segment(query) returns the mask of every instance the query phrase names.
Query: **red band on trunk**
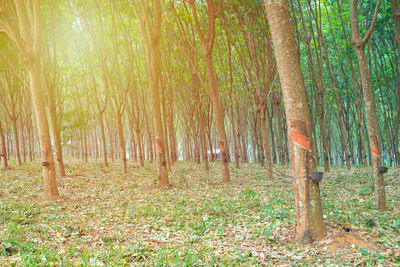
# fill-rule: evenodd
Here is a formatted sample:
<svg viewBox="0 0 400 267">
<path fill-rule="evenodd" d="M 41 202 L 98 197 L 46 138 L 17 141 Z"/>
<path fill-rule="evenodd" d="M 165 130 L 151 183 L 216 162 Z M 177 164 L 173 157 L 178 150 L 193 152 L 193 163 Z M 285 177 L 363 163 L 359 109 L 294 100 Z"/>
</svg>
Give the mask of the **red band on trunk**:
<svg viewBox="0 0 400 267">
<path fill-rule="evenodd" d="M 44 142 L 40 142 L 40 148 L 42 151 L 46 151 L 46 144 Z"/>
<path fill-rule="evenodd" d="M 380 155 L 379 150 L 373 149 L 372 147 L 371 152 L 372 154 L 378 157 L 380 157 Z"/>
<path fill-rule="evenodd" d="M 290 133 L 291 139 L 291 141 L 295 144 L 311 152 L 311 145 L 308 139 L 308 137 L 303 134 L 300 133 L 295 131 L 293 131 Z"/>
<path fill-rule="evenodd" d="M 156 150 L 158 153 L 162 153 L 163 151 L 162 147 L 157 144 L 156 145 Z"/>
<path fill-rule="evenodd" d="M 269 152 L 269 145 L 265 145 L 264 148 L 266 152 Z"/>
</svg>

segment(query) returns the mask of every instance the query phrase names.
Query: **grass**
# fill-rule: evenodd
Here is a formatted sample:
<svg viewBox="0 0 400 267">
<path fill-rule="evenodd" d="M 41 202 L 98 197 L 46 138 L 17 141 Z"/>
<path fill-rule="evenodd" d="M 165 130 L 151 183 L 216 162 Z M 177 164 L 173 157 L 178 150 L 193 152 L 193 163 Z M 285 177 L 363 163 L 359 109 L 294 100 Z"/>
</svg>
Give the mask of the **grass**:
<svg viewBox="0 0 400 267">
<path fill-rule="evenodd" d="M 325 239 L 310 245 L 298 244 L 294 242 L 296 220 L 290 170 L 283 166 L 277 167 L 281 176 L 276 174 L 274 180 L 267 180 L 265 169 L 255 164 L 242 164 L 240 169 L 232 169 L 232 183 L 220 184 L 219 163 L 211 163 L 210 173 L 204 173 L 201 165 L 185 162 L 178 162 L 170 175 L 173 188 L 162 192 L 154 188 L 156 177 L 155 165 L 147 163 L 144 169 L 130 163 L 127 175 L 122 174 L 119 163 L 113 163 L 106 169 L 96 162 L 83 163 L 73 160 L 66 160 L 67 177 L 58 179 L 60 193 L 66 200 L 51 202 L 41 202 L 42 182 L 39 163 L 26 163 L 21 167 L 12 166 L 10 170 L 0 172 L 0 265 L 33 266 L 112 266 L 126 265 L 219 266 L 287 264 L 307 266 L 311 264 L 338 265 L 400 265 L 400 209 L 400 169 L 390 169 L 386 175 L 388 210 L 382 214 L 374 210 L 373 180 L 369 168 L 353 168 L 350 172 L 342 168 L 334 168 L 331 173 L 326 174 L 321 186 L 325 222 L 329 230 L 328 235 Z M 352 229 L 350 233 L 343 232 L 344 224 Z M 375 228 L 368 225 L 371 218 L 376 224 Z M 367 248 L 362 244 L 375 244 Z"/>
</svg>

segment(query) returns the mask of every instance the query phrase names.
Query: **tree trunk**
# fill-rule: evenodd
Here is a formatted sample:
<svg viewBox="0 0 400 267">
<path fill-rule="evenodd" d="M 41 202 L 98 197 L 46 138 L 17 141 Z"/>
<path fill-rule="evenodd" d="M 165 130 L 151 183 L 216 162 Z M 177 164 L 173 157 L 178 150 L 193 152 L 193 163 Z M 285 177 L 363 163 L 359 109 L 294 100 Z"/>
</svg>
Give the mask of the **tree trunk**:
<svg viewBox="0 0 400 267">
<path fill-rule="evenodd" d="M 141 168 L 142 167 L 144 167 L 143 150 L 142 145 L 142 141 L 141 134 L 139 130 L 140 129 L 135 129 L 136 134 L 137 138 L 138 146 L 139 160 Z"/>
<path fill-rule="evenodd" d="M 258 156 L 257 157 L 259 163 L 261 167 L 265 167 L 265 161 L 263 145 L 263 139 L 260 120 L 259 115 L 256 114 L 254 117 L 254 141 L 256 145 L 255 147 L 254 145 L 254 150 L 255 150 L 257 146 L 257 153 L 253 153 Z"/>
<path fill-rule="evenodd" d="M 119 145 L 122 161 L 122 169 L 124 174 L 128 173 L 127 172 L 127 168 L 126 149 L 125 140 L 124 136 L 122 120 L 121 115 L 118 110 L 116 115 L 117 123 L 117 132 Z"/>
<path fill-rule="evenodd" d="M 52 131 L 55 149 L 57 162 L 57 167 L 58 175 L 61 177 L 65 176 L 65 169 L 63 159 L 63 152 L 62 148 L 60 132 L 58 128 L 57 121 L 56 107 L 55 104 L 54 93 L 52 93 L 53 89 L 52 88 L 48 88 L 49 98 L 48 96 L 49 105 L 48 103 L 49 109 L 49 113 L 51 129 Z"/>
<path fill-rule="evenodd" d="M 248 163 L 249 161 L 248 156 L 249 158 L 248 153 L 248 146 L 246 142 L 245 136 L 243 134 L 242 137 L 242 153 L 243 161 L 244 163 Z"/>
<path fill-rule="evenodd" d="M 271 105 L 271 116 L 268 116 L 268 122 L 269 130 L 271 138 L 271 150 L 270 148 L 272 155 L 272 163 L 275 164 L 277 163 L 276 152 L 275 141 L 274 136 L 274 132 L 273 127 L 274 129 L 273 122 L 273 105 Z"/>
<path fill-rule="evenodd" d="M 83 131 L 83 140 L 84 138 L 83 146 L 83 150 L 84 162 L 87 163 L 88 163 L 88 147 L 87 132 L 85 128 Z"/>
<path fill-rule="evenodd" d="M 209 89 L 211 99 L 213 103 L 213 108 L 218 138 L 218 142 L 220 150 L 221 157 L 221 161 L 222 181 L 225 182 L 230 182 L 229 164 L 228 155 L 228 150 L 226 134 L 225 130 L 224 117 L 224 112 L 222 108 L 218 94 L 218 90 L 215 78 L 215 72 L 212 60 L 212 56 L 211 51 L 207 51 L 205 57 L 206 65 L 206 69 L 208 77 L 209 83 L 210 88 Z"/>
<path fill-rule="evenodd" d="M 393 23 L 394 21 L 396 35 L 395 36 L 395 40 L 397 44 L 399 51 L 400 49 L 400 4 L 399 0 L 390 0 L 392 12 L 392 17 Z"/>
<path fill-rule="evenodd" d="M 323 222 L 322 209 L 319 191 L 319 185 L 311 181 L 309 177 L 310 172 L 315 172 L 310 163 L 311 150 L 312 146 L 308 128 L 310 128 L 311 122 L 310 114 L 298 56 L 289 13 L 285 0 L 266 0 L 265 5 L 269 22 L 277 59 L 277 65 L 280 78 L 285 105 L 285 109 L 287 120 L 288 133 L 290 137 L 291 162 L 294 179 L 295 202 L 296 206 L 297 224 L 297 234 L 298 240 L 304 240 L 312 242 L 315 239 L 321 239 L 326 233 L 326 229 Z"/>
<path fill-rule="evenodd" d="M 12 126 L 14 138 L 14 148 L 17 161 L 18 166 L 21 166 L 22 164 L 21 160 L 19 142 L 20 144 L 19 138 L 17 124 L 17 120 L 15 119 L 11 119 L 12 123 Z"/>
<path fill-rule="evenodd" d="M 22 158 L 23 156 L 22 160 L 25 164 L 26 160 L 26 138 L 24 128 L 21 124 L 21 144 Z"/>
<path fill-rule="evenodd" d="M 193 129 L 193 134 L 194 150 L 194 156 L 195 162 L 196 164 L 200 164 L 200 151 L 199 147 L 198 140 L 195 129 L 195 128 L 194 124 L 191 128 Z"/>
<path fill-rule="evenodd" d="M 365 46 L 368 40 L 371 35 L 375 25 L 380 4 L 380 0 L 378 2 L 375 9 L 374 18 L 368 31 L 364 38 L 361 37 L 357 11 L 357 0 L 351 0 L 350 5 L 352 40 L 352 44 L 356 52 L 361 78 L 367 121 L 367 128 L 368 132 L 373 166 L 375 191 L 375 205 L 378 210 L 384 211 L 386 208 L 385 183 L 382 174 L 378 171 L 381 164 L 381 150 L 379 142 L 381 140 L 377 115 L 377 110 L 374 95 L 371 87 L 372 83 L 372 78 L 371 78 L 365 51 Z"/>
<path fill-rule="evenodd" d="M 283 146 L 282 137 L 282 131 L 283 131 L 281 123 L 282 123 L 281 119 L 280 102 L 278 103 L 280 104 L 275 104 L 274 107 L 277 120 L 277 137 L 278 141 L 279 157 L 279 162 L 280 164 L 284 164 L 285 163 Z"/>
<path fill-rule="evenodd" d="M 204 113 L 202 109 L 200 107 L 199 116 L 200 134 L 200 135 L 202 147 L 204 166 L 205 170 L 208 171 L 209 171 L 208 154 L 207 147 L 206 134 L 204 128 Z"/>
<path fill-rule="evenodd" d="M 162 125 L 160 105 L 159 96 L 159 75 L 157 76 L 155 74 L 160 66 L 159 65 L 159 60 L 156 64 L 154 58 L 152 61 L 151 68 L 153 73 L 149 75 L 150 92 L 151 105 L 152 107 L 153 121 L 154 137 L 156 154 L 157 166 L 159 178 L 158 186 L 162 188 L 168 185 L 169 182 L 168 177 L 168 173 L 166 160 L 165 155 L 164 139 Z M 160 53 L 152 49 L 151 53 L 155 56 Z M 154 77 L 150 78 L 152 75 L 156 76 L 157 78 Z"/>
<path fill-rule="evenodd" d="M 107 122 L 108 128 L 107 126 L 108 138 L 109 147 L 110 153 L 109 151 L 110 155 L 111 161 L 114 162 L 114 140 L 113 136 L 114 136 L 111 129 L 109 122 Z"/>
<path fill-rule="evenodd" d="M 31 127 L 32 126 L 31 123 L 29 123 L 27 129 L 28 146 L 29 148 L 29 161 L 31 162 L 33 161 L 34 153 L 34 149 L 32 139 L 32 135 L 33 135 Z M 29 119 L 30 121 L 30 118 Z"/>
<path fill-rule="evenodd" d="M 209 84 L 209 88 L 208 92 L 212 101 L 215 121 L 221 158 L 221 162 L 222 182 L 230 182 L 229 161 L 228 155 L 229 155 L 224 121 L 225 115 L 218 94 L 218 88 L 216 80 L 216 75 L 213 63 L 212 52 L 215 39 L 215 27 L 216 11 L 213 0 L 207 0 L 208 28 L 207 36 L 205 36 L 201 29 L 200 24 L 198 20 L 195 1 L 189 1 L 194 16 L 195 26 L 197 33 L 199 36 L 203 50 L 203 54 L 206 65 L 206 71 Z"/>
<path fill-rule="evenodd" d="M 5 139 L 3 130 L 2 125 L 0 120 L 0 122 L 0 156 L 2 159 L 2 167 L 3 169 L 7 169 L 8 168 L 7 151 Z"/>
<path fill-rule="evenodd" d="M 47 200 L 53 200 L 59 198 L 56 179 L 54 162 L 51 143 L 49 128 L 45 107 L 44 103 L 43 90 L 40 72 L 41 68 L 40 64 L 39 57 L 33 57 L 33 62 L 29 62 L 27 68 L 30 80 L 30 86 L 32 97 L 32 101 L 36 119 L 36 124 L 38 129 L 40 153 L 40 158 L 43 171 L 44 191 L 44 198 Z"/>
<path fill-rule="evenodd" d="M 211 139 L 211 128 L 210 131 L 207 133 L 208 141 L 210 149 L 210 157 L 211 157 L 210 161 L 213 162 L 215 161 L 215 157 L 213 149 L 213 147 Z"/>
<path fill-rule="evenodd" d="M 160 0 L 154 0 L 152 3 L 152 8 L 149 7 L 149 3 L 145 0 L 141 0 L 142 4 L 147 11 L 142 14 L 132 2 L 132 7 L 136 13 L 140 21 L 139 25 L 144 42 L 146 61 L 146 66 L 148 73 L 148 78 L 150 90 L 150 98 L 153 121 L 154 136 L 158 174 L 159 178 L 158 186 L 162 188 L 166 187 L 169 184 L 168 173 L 166 158 L 166 151 L 163 132 L 160 99 L 160 92 L 159 88 L 161 79 L 161 55 L 159 45 L 160 45 L 162 12 Z"/>
<path fill-rule="evenodd" d="M 105 167 L 108 167 L 107 154 L 107 149 L 106 138 L 105 134 L 104 123 L 102 114 L 99 114 L 98 117 L 100 129 L 101 139 L 102 145 L 103 163 Z"/>
<path fill-rule="evenodd" d="M 165 86 L 164 82 L 163 77 L 160 72 L 160 76 L 161 96 L 162 113 L 162 117 L 163 133 L 163 142 L 165 150 L 164 155 L 164 156 L 166 160 L 167 167 L 167 171 L 171 171 L 171 165 L 170 152 L 169 145 L 168 140 L 169 142 L 168 135 L 167 115 L 166 104 Z"/>
<path fill-rule="evenodd" d="M 349 47 L 348 49 L 347 47 L 347 59 L 350 69 L 351 79 L 354 90 L 355 95 L 356 113 L 358 121 L 357 125 L 362 149 L 359 154 L 359 158 L 361 163 L 365 166 L 367 166 L 367 163 L 365 147 L 366 147 L 365 143 L 365 139 L 363 129 L 363 123 L 364 123 L 361 103 L 360 99 L 359 88 L 358 82 L 355 76 L 355 75 L 352 58 Z M 342 29 L 346 34 L 346 29 L 344 23 L 344 22 L 341 18 Z M 340 5 L 339 0 L 337 0 L 338 5 L 339 9 L 339 16 L 341 19 L 340 15 L 341 10 L 340 9 Z"/>
<path fill-rule="evenodd" d="M 95 158 L 96 164 L 99 156 L 99 150 L 98 141 L 97 134 L 97 130 L 95 127 L 94 132 L 94 142 L 95 154 Z"/>
<path fill-rule="evenodd" d="M 258 115 L 259 117 L 260 127 L 261 129 L 264 146 L 266 158 L 267 168 L 267 178 L 271 180 L 272 180 L 273 176 L 272 171 L 272 162 L 270 154 L 272 154 L 270 152 L 268 131 L 266 127 L 266 119 L 265 114 L 266 110 L 264 109 L 267 107 L 262 107 L 260 111 L 258 111 L 262 113 Z"/>
<path fill-rule="evenodd" d="M 232 133 L 233 145 L 234 149 L 235 167 L 238 168 L 239 168 L 239 156 L 238 152 L 237 137 L 235 130 L 234 121 L 234 117 L 232 109 L 232 106 L 231 108 L 231 113 Z"/>
<path fill-rule="evenodd" d="M 369 136 L 369 140 L 371 152 L 374 176 L 375 194 L 375 205 L 378 210 L 384 211 L 386 208 L 385 183 L 382 174 L 378 172 L 381 165 L 381 151 L 379 141 L 381 140 L 380 136 L 376 105 L 374 96 L 372 90 L 371 86 L 372 82 L 368 68 L 367 61 L 364 48 L 362 49 L 356 49 L 357 58 L 358 60 L 361 77 L 362 82 L 363 94 L 365 105 L 367 121 L 367 127 Z"/>
<path fill-rule="evenodd" d="M 132 160 L 135 162 L 137 162 L 137 141 L 134 135 L 133 126 L 131 126 L 130 129 L 130 133 L 131 141 L 130 139 L 131 147 L 130 156 L 132 156 Z"/>
</svg>

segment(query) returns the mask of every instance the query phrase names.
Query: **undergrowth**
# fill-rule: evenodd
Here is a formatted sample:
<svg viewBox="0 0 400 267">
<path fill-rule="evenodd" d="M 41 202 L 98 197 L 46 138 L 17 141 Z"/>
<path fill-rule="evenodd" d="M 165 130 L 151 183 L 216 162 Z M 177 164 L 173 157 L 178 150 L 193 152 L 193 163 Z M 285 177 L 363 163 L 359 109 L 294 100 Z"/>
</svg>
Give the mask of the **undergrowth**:
<svg viewBox="0 0 400 267">
<path fill-rule="evenodd" d="M 29 163 L 0 172 L 0 265 L 59 266 L 151 265 L 198 266 L 216 265 L 221 266 L 281 264 L 302 265 L 316 264 L 349 265 L 400 265 L 400 223 L 399 206 L 400 169 L 390 169 L 386 175 L 388 210 L 381 214 L 374 209 L 373 179 L 369 168 L 354 168 L 350 171 L 336 167 L 330 173 L 326 173 L 321 185 L 321 194 L 325 219 L 329 235 L 322 241 L 309 245 L 295 243 L 295 223 L 294 197 L 289 169 L 283 166 L 275 167 L 282 175 L 276 173 L 273 180 L 267 180 L 265 169 L 255 164 L 241 164 L 240 170 L 232 168 L 232 183 L 221 184 L 218 163 L 211 163 L 210 173 L 203 171 L 202 166 L 186 162 L 178 162 L 170 174 L 172 188 L 162 191 L 153 187 L 156 180 L 155 165 L 148 163 L 142 168 L 131 162 L 127 175 L 122 174 L 118 162 L 106 168 L 95 162 L 83 163 L 68 159 L 66 166 L 68 176 L 58 179 L 60 194 L 65 198 L 61 201 L 49 202 L 41 201 L 42 183 L 39 163 Z M 368 248 L 352 244 L 338 244 L 333 234 L 346 237 L 342 226 L 348 227 L 352 234 L 375 245 Z"/>
</svg>

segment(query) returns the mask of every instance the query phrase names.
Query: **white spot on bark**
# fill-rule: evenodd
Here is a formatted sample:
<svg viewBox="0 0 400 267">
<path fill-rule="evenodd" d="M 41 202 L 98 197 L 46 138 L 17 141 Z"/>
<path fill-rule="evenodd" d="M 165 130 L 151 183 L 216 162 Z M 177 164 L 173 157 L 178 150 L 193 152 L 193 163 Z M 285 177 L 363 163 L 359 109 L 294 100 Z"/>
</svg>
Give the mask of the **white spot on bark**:
<svg viewBox="0 0 400 267">
<path fill-rule="evenodd" d="M 367 101 L 365 105 L 366 109 L 370 109 L 371 105 L 371 103 L 369 100 L 368 103 Z"/>
<path fill-rule="evenodd" d="M 268 1 L 268 5 L 269 5 L 273 3 L 276 3 L 277 5 L 282 6 L 283 5 L 283 1 L 281 0 L 270 0 Z"/>
</svg>

